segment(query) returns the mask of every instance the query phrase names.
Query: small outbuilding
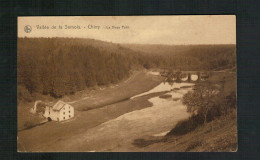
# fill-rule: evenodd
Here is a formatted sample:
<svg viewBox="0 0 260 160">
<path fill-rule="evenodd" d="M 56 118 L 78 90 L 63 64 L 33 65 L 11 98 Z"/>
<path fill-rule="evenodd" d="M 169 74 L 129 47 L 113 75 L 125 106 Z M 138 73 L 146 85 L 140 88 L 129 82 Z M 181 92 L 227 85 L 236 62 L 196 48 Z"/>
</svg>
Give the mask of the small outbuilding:
<svg viewBox="0 0 260 160">
<path fill-rule="evenodd" d="M 74 117 L 74 107 L 69 104 L 62 101 L 58 101 L 55 105 L 51 106 L 47 106 L 45 107 L 45 111 L 43 116 L 47 118 L 49 120 L 58 121 L 62 121 L 70 119 Z"/>
</svg>

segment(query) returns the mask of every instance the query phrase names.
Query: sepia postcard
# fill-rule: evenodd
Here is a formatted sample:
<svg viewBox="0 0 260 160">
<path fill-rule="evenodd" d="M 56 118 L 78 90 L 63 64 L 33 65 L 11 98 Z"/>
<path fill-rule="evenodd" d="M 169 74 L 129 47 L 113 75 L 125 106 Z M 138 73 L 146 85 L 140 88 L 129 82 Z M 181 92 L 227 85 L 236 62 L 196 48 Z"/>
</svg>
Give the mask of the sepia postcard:
<svg viewBox="0 0 260 160">
<path fill-rule="evenodd" d="M 52 16 L 18 17 L 17 62 L 17 142 L 18 152 L 236 152 L 238 148 L 237 141 L 237 81 L 236 48 L 236 15 L 180 15 L 178 16 Z"/>
</svg>

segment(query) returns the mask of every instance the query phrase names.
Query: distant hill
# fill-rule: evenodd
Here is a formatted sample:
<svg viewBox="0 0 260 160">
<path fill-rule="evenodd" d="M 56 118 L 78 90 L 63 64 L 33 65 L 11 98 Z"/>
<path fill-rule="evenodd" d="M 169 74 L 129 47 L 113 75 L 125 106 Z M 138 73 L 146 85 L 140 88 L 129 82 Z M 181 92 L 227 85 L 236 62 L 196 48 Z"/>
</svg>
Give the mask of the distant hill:
<svg viewBox="0 0 260 160">
<path fill-rule="evenodd" d="M 120 80 L 129 76 L 130 70 L 144 68 L 148 69 L 153 68 L 161 68 L 165 67 L 173 69 L 188 70 L 214 70 L 218 68 L 226 69 L 236 66 L 236 49 L 235 45 L 191 45 L 187 46 L 183 45 L 154 45 L 132 44 L 119 44 L 92 39 L 74 38 L 18 38 L 17 69 L 18 85 L 23 87 L 31 93 L 36 92 L 45 94 L 49 94 L 55 97 L 60 97 L 64 95 L 74 93 L 87 87 L 91 87 L 97 85 L 105 85 L 111 83 L 116 83 Z"/>
<path fill-rule="evenodd" d="M 235 44 L 217 45 L 168 45 L 150 44 L 122 44 L 121 46 L 141 53 L 150 54 L 156 54 L 160 55 L 167 54 L 179 54 L 196 53 L 215 52 L 228 52 L 230 53 L 234 51 L 236 47 L 236 45 Z"/>
</svg>

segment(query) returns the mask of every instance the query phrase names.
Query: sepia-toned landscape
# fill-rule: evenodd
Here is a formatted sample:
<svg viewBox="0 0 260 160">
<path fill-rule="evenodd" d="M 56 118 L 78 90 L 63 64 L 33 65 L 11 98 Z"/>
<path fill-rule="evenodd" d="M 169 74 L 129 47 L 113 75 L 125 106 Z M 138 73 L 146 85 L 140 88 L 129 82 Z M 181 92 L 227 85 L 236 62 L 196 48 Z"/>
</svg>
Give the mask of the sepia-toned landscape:
<svg viewBox="0 0 260 160">
<path fill-rule="evenodd" d="M 17 143 L 19 152 L 213 152 L 232 152 L 237 151 L 237 88 L 235 16 L 165 16 L 97 17 L 18 17 L 17 69 L 17 112 Z M 56 23 L 57 29 L 50 31 L 54 25 L 50 23 Z M 68 25 L 73 22 L 78 25 Z"/>
</svg>

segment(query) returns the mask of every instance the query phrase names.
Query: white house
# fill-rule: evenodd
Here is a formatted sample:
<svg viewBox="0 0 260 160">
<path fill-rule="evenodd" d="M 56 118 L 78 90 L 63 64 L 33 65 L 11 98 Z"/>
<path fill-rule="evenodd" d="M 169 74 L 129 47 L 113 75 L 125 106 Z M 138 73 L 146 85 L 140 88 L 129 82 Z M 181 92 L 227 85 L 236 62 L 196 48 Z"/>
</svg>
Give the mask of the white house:
<svg viewBox="0 0 260 160">
<path fill-rule="evenodd" d="M 73 107 L 70 105 L 62 101 L 58 101 L 54 106 L 46 106 L 45 111 L 43 116 L 47 118 L 48 120 L 61 121 L 67 120 L 73 118 L 74 116 L 74 107 Z"/>
</svg>

